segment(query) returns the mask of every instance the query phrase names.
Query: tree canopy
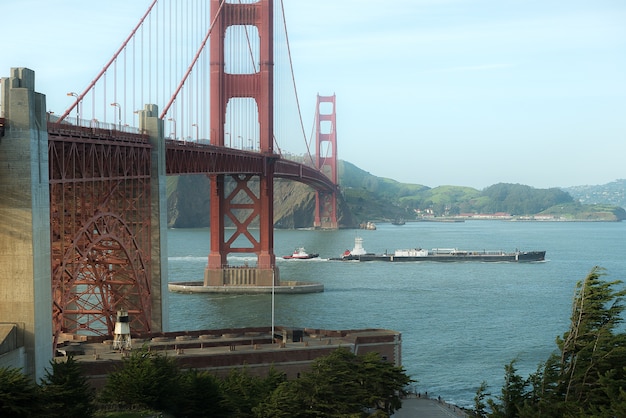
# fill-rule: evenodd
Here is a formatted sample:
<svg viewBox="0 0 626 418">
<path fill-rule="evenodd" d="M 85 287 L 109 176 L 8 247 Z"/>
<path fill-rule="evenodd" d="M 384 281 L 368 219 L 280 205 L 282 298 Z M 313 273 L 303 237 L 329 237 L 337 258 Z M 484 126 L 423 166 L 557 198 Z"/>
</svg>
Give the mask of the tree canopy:
<svg viewBox="0 0 626 418">
<path fill-rule="evenodd" d="M 357 356 L 345 348 L 339 348 L 327 356 L 317 359 L 312 365 L 310 371 L 303 373 L 298 379 L 286 381 L 280 384 L 267 401 L 261 404 L 255 410 L 259 418 L 282 417 L 341 417 L 369 415 L 366 411 L 378 411 L 384 416 L 388 416 L 401 407 L 400 396 L 404 395 L 404 389 L 412 380 L 405 373 L 403 369 L 383 360 L 378 354 L 373 352 Z"/>
<path fill-rule="evenodd" d="M 604 418 L 626 416 L 626 335 L 620 325 L 623 321 L 625 289 L 617 290 L 617 286 L 622 284 L 620 280 L 604 281 L 605 271 L 599 267 L 594 267 L 584 280 L 577 283 L 573 302 L 569 328 L 556 341 L 557 349 L 544 364 L 539 365 L 537 372 L 524 379 L 517 374 L 513 361 L 505 367 L 505 382 L 500 395 L 494 400 L 487 401 L 493 411 L 488 414 L 477 410 L 475 415 L 500 418 L 560 417 L 589 417 Z M 477 397 L 486 389 L 482 384 Z"/>
</svg>

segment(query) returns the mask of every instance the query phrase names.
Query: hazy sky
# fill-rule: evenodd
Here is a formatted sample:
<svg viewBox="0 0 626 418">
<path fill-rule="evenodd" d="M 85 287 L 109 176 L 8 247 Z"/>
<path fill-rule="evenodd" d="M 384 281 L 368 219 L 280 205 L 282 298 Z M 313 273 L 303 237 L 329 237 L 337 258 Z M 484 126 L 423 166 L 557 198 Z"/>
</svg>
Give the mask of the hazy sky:
<svg viewBox="0 0 626 418">
<path fill-rule="evenodd" d="M 468 186 L 480 189 L 499 182 L 522 183 L 538 188 L 606 183 L 626 176 L 626 3 L 622 0 L 394 0 L 283 0 L 304 123 L 311 124 L 316 94 L 337 96 L 338 156 L 375 175 L 429 186 L 450 185 Z M 68 105 L 67 91 L 78 91 L 90 82 L 125 38 L 147 8 L 150 0 L 64 1 L 4 0 L 2 6 L 0 76 L 7 76 L 10 67 L 26 66 L 37 71 L 37 90 L 48 95 L 48 109 L 61 113 Z"/>
</svg>

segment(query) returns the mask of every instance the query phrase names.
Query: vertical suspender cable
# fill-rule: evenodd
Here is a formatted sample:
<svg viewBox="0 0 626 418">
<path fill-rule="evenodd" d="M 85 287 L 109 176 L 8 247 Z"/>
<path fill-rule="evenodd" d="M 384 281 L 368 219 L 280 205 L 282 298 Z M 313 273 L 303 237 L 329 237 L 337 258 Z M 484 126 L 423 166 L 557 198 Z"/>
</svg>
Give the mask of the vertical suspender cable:
<svg viewBox="0 0 626 418">
<path fill-rule="evenodd" d="M 91 119 L 94 119 L 96 114 L 96 88 L 95 85 L 92 91 L 91 98 L 92 106 L 92 110 Z"/>
<path fill-rule="evenodd" d="M 144 97 L 145 99 L 144 92 L 144 84 L 145 84 L 143 79 L 144 69 L 144 29 L 142 25 L 141 35 L 140 56 L 141 54 L 140 61 L 140 84 L 141 82 L 140 95 L 141 99 L 145 102 Z"/>
<path fill-rule="evenodd" d="M 136 39 L 137 38 L 133 37 L 132 46 L 132 100 L 133 112 L 137 111 L 138 110 L 136 100 L 137 96 L 136 95 Z"/>
<path fill-rule="evenodd" d="M 104 73 L 103 78 L 103 110 L 104 119 L 103 121 L 106 125 L 107 119 L 107 111 L 106 113 L 107 107 L 107 101 L 106 97 L 107 87 L 106 88 L 107 82 L 106 84 L 107 78 L 107 73 Z"/>
<path fill-rule="evenodd" d="M 128 110 L 127 107 L 127 48 L 125 48 L 123 58 L 123 105 L 125 110 L 124 115 L 124 125 L 125 123 L 126 125 L 127 121 L 126 115 Z"/>
<path fill-rule="evenodd" d="M 162 74 L 160 82 L 163 98 L 165 97 L 166 91 L 166 84 L 165 84 L 167 73 L 165 65 L 167 61 L 166 40 L 166 17 L 167 13 L 165 11 L 165 6 L 162 2 L 161 19 L 161 25 L 162 29 L 161 33 L 162 37 L 162 56 L 163 54 L 162 61 L 163 63 Z"/>
<path fill-rule="evenodd" d="M 169 37 L 168 35 L 169 41 L 168 61 L 169 63 L 169 83 L 167 87 L 167 92 L 171 91 L 173 84 L 173 69 L 172 62 L 173 64 L 172 53 L 173 47 L 172 42 L 173 36 L 172 27 L 173 29 L 172 14 L 172 3 L 170 0 L 169 5 Z"/>
<path fill-rule="evenodd" d="M 117 59 L 116 59 L 113 64 L 113 98 L 111 103 L 116 103 L 120 104 L 117 102 Z M 115 124 L 116 117 L 112 118 Z M 106 104 L 105 105 L 105 114 L 107 110 Z M 114 110 L 114 116 L 116 113 L 116 109 L 112 109 Z M 115 130 L 115 125 L 114 128 Z"/>
<path fill-rule="evenodd" d="M 305 142 L 308 154 L 312 158 L 309 144 L 306 140 L 306 135 L 302 118 L 302 114 L 298 96 L 297 89 L 293 67 L 293 63 L 291 54 L 290 50 L 290 46 L 286 24 L 286 19 L 284 11 L 284 5 L 283 0 L 280 0 L 281 7 L 282 13 L 282 18 L 286 42 L 288 60 L 289 60 L 290 71 L 295 94 L 296 104 L 299 119 L 302 132 Z"/>
<path fill-rule="evenodd" d="M 152 85 L 153 87 L 152 78 L 152 69 L 153 65 L 152 56 L 152 18 L 151 15 L 149 19 L 148 30 L 148 101 L 153 104 L 152 97 Z"/>
<path fill-rule="evenodd" d="M 150 13 L 153 7 L 157 2 L 157 0 L 154 0 L 133 30 L 113 56 L 100 72 L 88 86 L 79 96 L 75 102 L 71 105 L 57 121 L 57 123 L 61 123 L 95 85 L 108 69 L 112 63 L 126 46 L 130 40 L 134 37 L 136 32 L 142 25 L 145 19 Z"/>
<path fill-rule="evenodd" d="M 154 88 L 156 96 L 154 99 L 154 103 L 159 103 L 159 67 L 161 64 L 159 61 L 159 8 L 157 7 L 155 12 L 156 16 L 153 18 L 156 22 L 154 25 L 154 55 L 155 53 L 154 62 L 154 72 L 155 70 L 154 79 Z"/>
<path fill-rule="evenodd" d="M 190 73 L 192 68 L 194 67 L 207 42 L 209 37 L 211 34 L 217 18 L 218 17 L 222 9 L 225 1 L 222 1 L 214 19 L 213 20 L 203 40 L 186 72 L 183 78 L 179 83 L 177 88 L 172 97 L 166 106 L 161 114 L 160 118 L 163 118 L 168 111 L 174 100 L 184 84 Z"/>
</svg>

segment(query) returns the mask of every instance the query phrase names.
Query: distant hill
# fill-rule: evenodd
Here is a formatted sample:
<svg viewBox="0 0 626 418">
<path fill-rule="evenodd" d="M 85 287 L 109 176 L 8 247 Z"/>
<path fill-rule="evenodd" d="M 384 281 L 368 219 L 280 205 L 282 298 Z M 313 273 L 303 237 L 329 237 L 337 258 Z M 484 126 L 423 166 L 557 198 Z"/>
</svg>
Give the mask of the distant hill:
<svg viewBox="0 0 626 418">
<path fill-rule="evenodd" d="M 416 220 L 422 217 L 447 217 L 503 213 L 516 217 L 536 216 L 569 220 L 617 221 L 626 219 L 624 197 L 626 189 L 626 180 L 621 180 L 602 186 L 583 186 L 565 189 L 536 189 L 527 185 L 499 183 L 481 190 L 468 187 L 447 185 L 430 188 L 424 185 L 400 183 L 394 180 L 375 176 L 346 161 L 338 161 L 338 174 L 341 193 L 338 204 L 339 222 L 341 228 L 352 228 L 368 221 Z M 168 227 L 208 227 L 210 222 L 209 193 L 209 180 L 205 175 L 169 177 L 167 184 L 168 206 Z M 301 183 L 277 180 L 275 184 L 274 219 L 276 228 L 295 228 L 312 227 L 314 218 L 315 193 L 311 188 Z"/>
<path fill-rule="evenodd" d="M 394 180 L 375 176 L 345 161 L 340 161 L 339 166 L 340 184 L 344 198 L 354 217 L 360 222 L 368 220 L 375 221 L 385 221 L 400 218 L 407 220 L 415 219 L 417 213 L 437 217 L 476 214 L 485 214 L 506 213 L 512 216 L 521 217 L 537 216 L 543 218 L 553 217 L 565 220 L 597 220 L 614 221 L 626 219 L 626 213 L 622 206 L 606 200 L 581 202 L 566 191 L 558 188 L 538 189 L 525 185 L 499 183 L 481 190 L 462 186 L 440 186 L 432 188 L 423 185 L 400 183 Z M 625 195 L 626 185 L 622 180 L 622 186 L 612 183 L 611 196 Z"/>
<path fill-rule="evenodd" d="M 576 200 L 584 204 L 602 204 L 619 206 L 626 209 L 626 179 L 618 179 L 618 180 L 602 185 L 587 185 L 570 187 L 561 189 L 572 195 L 571 196 Z"/>
</svg>

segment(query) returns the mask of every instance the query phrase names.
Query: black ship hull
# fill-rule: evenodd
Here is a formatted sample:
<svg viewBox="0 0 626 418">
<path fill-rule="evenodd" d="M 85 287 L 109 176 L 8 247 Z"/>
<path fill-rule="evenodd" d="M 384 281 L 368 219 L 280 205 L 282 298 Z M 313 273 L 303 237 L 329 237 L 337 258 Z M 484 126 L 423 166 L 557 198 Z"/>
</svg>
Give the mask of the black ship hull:
<svg viewBox="0 0 626 418">
<path fill-rule="evenodd" d="M 346 261 L 352 260 L 364 262 L 369 261 L 400 262 L 432 261 L 441 262 L 458 262 L 467 261 L 490 262 L 535 262 L 544 261 L 546 251 L 524 251 L 508 253 L 494 253 L 475 251 L 470 251 L 466 252 L 437 254 L 432 254 L 420 256 L 411 256 L 387 254 L 367 254 L 345 257 L 342 259 Z"/>
</svg>

